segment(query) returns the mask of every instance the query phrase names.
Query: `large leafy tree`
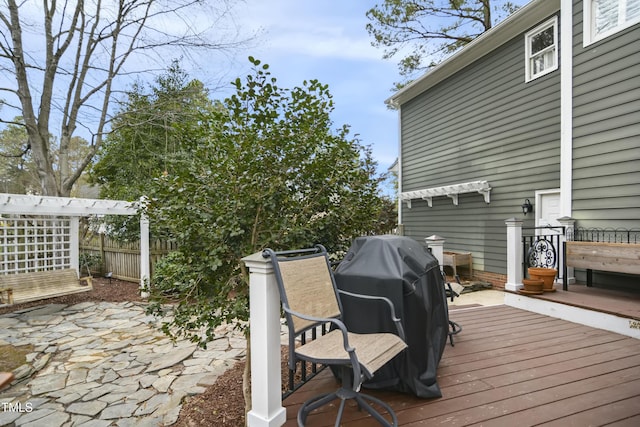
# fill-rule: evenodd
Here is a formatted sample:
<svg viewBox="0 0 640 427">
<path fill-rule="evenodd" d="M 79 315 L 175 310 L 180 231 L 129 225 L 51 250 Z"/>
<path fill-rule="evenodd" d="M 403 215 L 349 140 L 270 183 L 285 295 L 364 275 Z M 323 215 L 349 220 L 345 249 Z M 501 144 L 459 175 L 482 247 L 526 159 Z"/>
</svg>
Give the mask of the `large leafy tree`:
<svg viewBox="0 0 640 427">
<path fill-rule="evenodd" d="M 234 323 L 242 328 L 249 317 L 248 292 L 248 274 L 240 259 L 267 247 L 278 249 L 305 247 L 321 242 L 334 252 L 346 249 L 354 236 L 391 229 L 390 224 L 379 222 L 388 201 L 380 197 L 374 163 L 369 150 L 349 135 L 347 125 L 334 130 L 330 115 L 333 109 L 333 101 L 327 86 L 316 80 L 305 81 L 301 86 L 290 89 L 281 88 L 266 66 L 251 58 L 255 71 L 244 80 L 235 80 L 236 93 L 223 102 L 223 108 L 212 111 L 206 126 L 206 138 L 196 145 L 192 155 L 174 158 L 172 167 L 158 179 L 148 206 L 150 220 L 172 231 L 180 249 L 156 265 L 151 292 L 150 312 L 163 316 L 167 298 L 174 302 L 171 316 L 166 318 L 162 330 L 173 336 L 185 336 L 203 345 L 214 337 L 216 327 L 223 323 Z M 249 406 L 248 363 L 245 372 L 245 403 Z"/>
<path fill-rule="evenodd" d="M 374 46 L 384 48 L 384 58 L 400 56 L 399 69 L 402 76 L 409 79 L 417 72 L 422 71 L 440 61 L 446 56 L 475 39 L 517 8 L 515 2 L 500 0 L 384 0 L 384 2 L 370 9 L 366 14 L 370 22 L 367 25 L 367 30 L 372 37 Z"/>
<path fill-rule="evenodd" d="M 24 126 L 29 140 L 29 152 L 35 164 L 42 195 L 68 196 L 72 188 L 90 162 L 111 128 L 111 105 L 124 81 L 132 76 L 151 72 L 155 63 L 163 64 L 169 48 L 173 56 L 181 50 L 187 58 L 197 57 L 201 51 L 224 50 L 237 46 L 237 42 L 224 32 L 225 17 L 228 13 L 227 1 L 185 0 L 130 0 L 110 1 L 58 0 L 26 1 L 4 0 L 0 8 L 0 96 L 1 100 L 0 123 Z M 73 163 L 69 158 L 74 151 L 71 140 L 78 132 L 90 142 L 89 149 L 79 161 Z M 51 153 L 56 149 L 59 176 L 57 180 Z M 14 122 L 12 117 L 22 115 L 23 122 Z"/>
<path fill-rule="evenodd" d="M 389 202 L 380 196 L 378 186 L 381 178 L 377 175 L 370 151 L 349 135 L 347 125 L 334 130 L 330 115 L 334 104 L 327 86 L 314 79 L 292 89 L 282 88 L 258 60 L 252 60 L 255 71 L 244 80 L 235 80 L 236 93 L 224 101 L 224 108 L 213 110 L 206 125 L 207 138 L 194 147 L 193 155 L 173 159 L 172 168 L 158 178 L 147 210 L 151 220 L 173 231 L 180 249 L 157 265 L 152 290 L 153 312 L 162 313 L 164 298 L 169 296 L 179 304 L 174 309 L 175 316 L 165 325 L 165 331 L 203 343 L 212 338 L 215 327 L 222 323 L 248 320 L 248 275 L 239 259 L 267 247 L 278 249 L 301 247 L 321 242 L 334 252 L 346 249 L 354 236 L 389 230 L 393 225 L 380 222 L 381 214 Z"/>
<path fill-rule="evenodd" d="M 189 152 L 198 142 L 202 117 L 206 116 L 213 107 L 213 103 L 209 99 L 207 90 L 200 81 L 191 79 L 175 60 L 165 73 L 156 78 L 155 84 L 147 88 L 142 84 L 135 84 L 131 90 L 127 92 L 127 98 L 113 121 L 114 130 L 106 139 L 91 170 L 92 181 L 100 185 L 101 197 L 126 200 L 137 200 L 146 194 L 153 177 L 171 169 L 173 158 L 184 152 Z"/>
<path fill-rule="evenodd" d="M 142 84 L 135 84 L 129 92 L 113 122 L 114 130 L 106 139 L 97 156 L 97 160 L 91 169 L 91 180 L 100 186 L 101 197 L 122 200 L 138 200 L 149 193 L 154 178 L 164 173 L 173 173 L 174 162 L 175 158 L 190 157 L 195 146 L 199 144 L 206 132 L 206 125 L 203 129 L 203 118 L 208 116 L 216 104 L 210 100 L 208 91 L 200 81 L 190 79 L 177 60 L 162 74 L 156 78 L 155 83 L 147 87 Z M 127 217 L 114 217 L 109 219 L 111 237 L 135 240 L 139 238 L 139 220 Z"/>
</svg>

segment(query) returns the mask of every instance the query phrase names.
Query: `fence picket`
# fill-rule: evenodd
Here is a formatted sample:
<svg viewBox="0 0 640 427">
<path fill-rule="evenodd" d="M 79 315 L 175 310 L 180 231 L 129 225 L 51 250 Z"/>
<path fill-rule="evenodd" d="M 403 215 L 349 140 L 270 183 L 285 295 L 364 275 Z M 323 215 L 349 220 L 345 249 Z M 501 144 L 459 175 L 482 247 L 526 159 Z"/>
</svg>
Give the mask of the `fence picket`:
<svg viewBox="0 0 640 427">
<path fill-rule="evenodd" d="M 129 281 L 139 281 L 140 277 L 140 242 L 119 242 L 104 235 L 87 235 L 80 244 L 80 252 L 101 255 L 102 263 L 101 270 L 91 269 L 91 274 L 102 275 L 111 272 L 113 278 Z M 151 275 L 153 275 L 155 264 L 161 258 L 177 248 L 177 244 L 171 241 L 155 240 L 150 243 L 150 255 Z M 81 266 L 82 270 L 86 266 Z"/>
</svg>

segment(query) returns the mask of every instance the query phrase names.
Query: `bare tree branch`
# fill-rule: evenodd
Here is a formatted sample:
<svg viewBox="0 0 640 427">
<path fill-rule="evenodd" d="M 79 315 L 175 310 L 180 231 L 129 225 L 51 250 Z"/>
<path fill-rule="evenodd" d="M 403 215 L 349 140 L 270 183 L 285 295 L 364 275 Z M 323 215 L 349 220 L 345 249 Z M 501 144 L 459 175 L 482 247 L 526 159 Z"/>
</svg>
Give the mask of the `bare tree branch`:
<svg viewBox="0 0 640 427">
<path fill-rule="evenodd" d="M 383 58 L 388 59 L 401 53 L 405 55 L 399 62 L 400 74 L 408 78 L 442 60 L 448 54 L 470 42 L 495 24 L 494 20 L 500 20 L 517 8 L 510 2 L 505 0 L 385 0 L 367 12 L 368 21 L 367 30 L 373 38 L 372 45 L 383 48 Z"/>
<path fill-rule="evenodd" d="M 43 194 L 68 196 L 74 184 L 95 155 L 110 128 L 113 98 L 127 85 L 127 76 L 137 76 L 151 71 L 150 62 L 155 58 L 160 70 L 179 52 L 189 59 L 202 58 L 195 52 L 235 50 L 245 42 L 220 30 L 228 19 L 231 0 L 120 0 L 116 2 L 100 0 L 41 0 L 39 6 L 34 7 L 33 2 L 5 0 L 7 7 L 0 10 L 0 70 L 8 70 L 13 79 L 0 78 L 0 91 L 8 96 L 1 104 L 6 108 L 0 111 L 0 123 L 13 123 L 8 115 L 23 117 Z M 80 131 L 91 142 L 90 149 L 81 161 L 69 162 L 72 148 L 71 139 Z M 50 153 L 55 142 L 60 179 L 56 181 Z M 199 20 L 204 16 L 217 27 L 213 28 Z M 53 122 L 58 129 L 56 133 L 51 127 Z"/>
</svg>

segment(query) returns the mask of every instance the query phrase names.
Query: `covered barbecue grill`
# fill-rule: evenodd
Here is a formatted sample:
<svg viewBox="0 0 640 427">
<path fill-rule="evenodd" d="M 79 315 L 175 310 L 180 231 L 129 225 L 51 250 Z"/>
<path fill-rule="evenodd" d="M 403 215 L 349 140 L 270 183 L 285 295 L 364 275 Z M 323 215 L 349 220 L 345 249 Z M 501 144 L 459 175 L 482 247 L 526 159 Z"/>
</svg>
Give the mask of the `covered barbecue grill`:
<svg viewBox="0 0 640 427">
<path fill-rule="evenodd" d="M 356 238 L 344 259 L 337 268 L 334 275 L 338 288 L 349 292 L 387 297 L 395 304 L 397 316 L 401 318 L 409 348 L 380 370 L 365 386 L 412 393 L 419 397 L 441 397 L 441 392 L 436 381 L 436 371 L 447 341 L 448 333 L 448 314 L 444 285 L 437 260 L 429 251 L 413 239 L 401 236 L 383 235 Z M 388 310 L 385 304 L 366 302 L 352 298 L 342 297 L 346 325 L 355 332 L 393 332 L 395 328 L 383 310 Z"/>
</svg>

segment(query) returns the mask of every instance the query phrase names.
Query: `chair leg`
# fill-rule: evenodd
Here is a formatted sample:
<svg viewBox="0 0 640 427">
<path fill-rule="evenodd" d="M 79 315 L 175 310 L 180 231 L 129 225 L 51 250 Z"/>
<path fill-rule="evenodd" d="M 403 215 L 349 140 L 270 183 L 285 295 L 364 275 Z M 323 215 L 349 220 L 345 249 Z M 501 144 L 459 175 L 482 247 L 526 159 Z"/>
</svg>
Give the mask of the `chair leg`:
<svg viewBox="0 0 640 427">
<path fill-rule="evenodd" d="M 335 399 L 340 399 L 340 403 L 337 416 L 335 423 L 335 427 L 339 427 L 341 422 L 347 400 L 353 399 L 357 404 L 360 410 L 364 409 L 367 412 L 384 427 L 397 427 L 397 418 L 394 412 L 389 405 L 378 399 L 372 396 L 360 393 L 353 389 L 353 385 L 352 370 L 348 367 L 342 366 L 340 370 L 340 375 L 342 387 L 334 392 L 313 397 L 304 403 L 299 410 L 297 420 L 299 427 L 304 427 L 308 415 L 313 411 L 327 404 Z M 370 406 L 368 402 L 374 403 L 386 410 L 392 419 L 391 423 L 387 420 L 375 409 Z"/>
<path fill-rule="evenodd" d="M 449 324 L 450 328 L 448 334 L 450 342 L 450 344 L 453 348 L 454 345 L 453 338 L 453 336 L 459 333 L 462 329 L 462 327 L 458 324 L 452 321 L 449 321 Z"/>
<path fill-rule="evenodd" d="M 334 427 L 340 427 L 341 422 L 344 411 L 345 406 L 346 402 L 346 399 L 341 399 L 340 405 L 339 407 L 337 416 L 335 422 Z"/>
<path fill-rule="evenodd" d="M 331 393 L 323 394 L 312 398 L 307 401 L 303 404 L 298 412 L 297 422 L 299 427 L 304 427 L 308 414 L 314 410 L 319 408 L 338 398 L 336 391 Z"/>
<path fill-rule="evenodd" d="M 398 424 L 396 415 L 389 405 L 382 401 L 372 396 L 364 394 L 358 394 L 355 398 L 361 408 L 363 408 L 374 418 L 383 426 L 388 427 L 397 427 Z M 387 411 L 391 418 L 391 423 L 387 420 L 376 410 L 369 405 L 367 401 L 374 403 L 382 407 Z"/>
<path fill-rule="evenodd" d="M 344 410 L 347 400 L 354 399 L 361 410 L 363 409 L 367 412 L 384 427 L 397 427 L 397 418 L 394 412 L 390 406 L 384 402 L 372 396 L 356 392 L 350 389 L 342 388 L 335 392 L 314 397 L 304 403 L 298 412 L 297 421 L 299 427 L 305 427 L 307 416 L 313 411 L 327 404 L 335 399 L 340 399 L 340 403 L 335 423 L 335 427 L 339 427 L 344 413 Z M 391 418 L 391 423 L 386 419 L 375 409 L 370 406 L 369 402 L 376 404 L 386 410 Z"/>
</svg>

